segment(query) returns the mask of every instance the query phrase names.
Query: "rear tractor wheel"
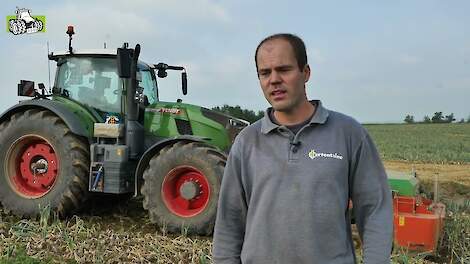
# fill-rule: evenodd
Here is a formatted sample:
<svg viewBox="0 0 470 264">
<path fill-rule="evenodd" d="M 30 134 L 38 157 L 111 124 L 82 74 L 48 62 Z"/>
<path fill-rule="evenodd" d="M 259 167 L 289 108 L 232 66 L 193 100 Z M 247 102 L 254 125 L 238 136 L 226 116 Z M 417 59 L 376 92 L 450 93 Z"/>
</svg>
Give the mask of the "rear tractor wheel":
<svg viewBox="0 0 470 264">
<path fill-rule="evenodd" d="M 20 33 L 20 28 L 17 22 L 17 20 L 10 20 L 9 26 L 10 32 L 11 32 L 15 35 L 21 34 Z"/>
<path fill-rule="evenodd" d="M 51 112 L 34 109 L 19 113 L 13 114 L 10 119 L 0 125 L 0 201 L 5 209 L 17 215 L 32 217 L 38 215 L 42 207 L 49 206 L 54 211 L 63 216 L 79 208 L 87 197 L 87 180 L 89 168 L 89 148 L 86 142 L 72 133 L 62 120 Z"/>
<path fill-rule="evenodd" d="M 212 233 L 216 215 L 220 184 L 226 160 L 225 155 L 205 144 L 193 142 L 179 142 L 173 145 L 163 148 L 150 162 L 143 175 L 144 181 L 142 192 L 144 196 L 143 207 L 149 211 L 151 221 L 156 224 L 163 230 L 173 233 L 183 233 L 203 235 L 208 235 Z"/>
</svg>

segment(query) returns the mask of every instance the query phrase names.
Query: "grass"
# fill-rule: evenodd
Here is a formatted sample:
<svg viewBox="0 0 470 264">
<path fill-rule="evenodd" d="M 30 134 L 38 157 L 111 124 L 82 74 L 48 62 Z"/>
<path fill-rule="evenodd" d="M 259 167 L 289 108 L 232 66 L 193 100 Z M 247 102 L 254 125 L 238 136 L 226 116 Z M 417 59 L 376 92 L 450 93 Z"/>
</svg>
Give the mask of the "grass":
<svg viewBox="0 0 470 264">
<path fill-rule="evenodd" d="M 447 201 L 446 208 L 449 212 L 446 221 L 442 246 L 441 250 L 449 255 L 448 256 L 450 263 L 470 263 L 470 200 L 467 200 L 461 203 L 456 203 L 452 201 Z"/>
<path fill-rule="evenodd" d="M 46 262 L 49 262 L 46 260 L 41 260 L 28 256 L 23 248 L 20 248 L 14 252 L 15 254 L 16 255 L 6 256 L 1 258 L 0 260 L 0 264 L 38 264 Z"/>
<path fill-rule="evenodd" d="M 365 125 L 366 129 L 368 130 L 384 160 L 399 160 L 438 163 L 466 163 L 470 162 L 470 123 L 458 124 L 393 124 Z"/>
</svg>

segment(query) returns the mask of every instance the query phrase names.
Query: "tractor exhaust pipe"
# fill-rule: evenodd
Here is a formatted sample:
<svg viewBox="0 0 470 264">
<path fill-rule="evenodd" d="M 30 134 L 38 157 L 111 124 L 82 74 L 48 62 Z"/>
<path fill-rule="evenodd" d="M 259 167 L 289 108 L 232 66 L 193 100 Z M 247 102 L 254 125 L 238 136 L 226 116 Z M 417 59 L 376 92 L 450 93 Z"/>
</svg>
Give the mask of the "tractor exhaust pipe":
<svg viewBox="0 0 470 264">
<path fill-rule="evenodd" d="M 140 54 L 140 46 L 141 45 L 137 44 L 132 55 L 132 59 L 130 67 L 131 74 L 130 78 L 131 77 L 130 81 L 131 81 L 127 94 L 127 120 L 130 121 L 134 121 L 138 120 L 138 104 L 137 104 L 135 99 L 136 91 L 138 86 L 137 75 L 137 68 L 138 58 Z"/>
<path fill-rule="evenodd" d="M 123 47 L 118 49 L 117 54 L 117 61 L 118 71 L 120 78 L 123 78 L 124 85 L 126 89 L 126 107 L 125 111 L 126 117 L 126 144 L 130 150 L 129 155 L 130 159 L 138 159 L 143 152 L 144 148 L 144 126 L 138 122 L 139 111 L 139 107 L 136 101 L 136 93 L 138 85 L 137 74 L 138 67 L 137 66 L 140 53 L 140 46 L 138 43 L 134 50 L 128 48 L 128 44 L 124 43 Z"/>
</svg>

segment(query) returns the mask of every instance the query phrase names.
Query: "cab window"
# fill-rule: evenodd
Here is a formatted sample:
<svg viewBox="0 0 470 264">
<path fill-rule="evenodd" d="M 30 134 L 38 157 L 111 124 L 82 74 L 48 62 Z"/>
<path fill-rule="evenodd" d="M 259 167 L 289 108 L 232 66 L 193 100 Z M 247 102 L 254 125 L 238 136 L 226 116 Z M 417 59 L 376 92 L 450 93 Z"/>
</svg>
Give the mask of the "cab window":
<svg viewBox="0 0 470 264">
<path fill-rule="evenodd" d="M 144 93 L 147 97 L 150 104 L 154 104 L 158 101 L 157 88 L 155 77 L 151 74 L 150 70 L 141 70 L 140 72 L 139 85 L 140 86 L 144 88 Z"/>
</svg>

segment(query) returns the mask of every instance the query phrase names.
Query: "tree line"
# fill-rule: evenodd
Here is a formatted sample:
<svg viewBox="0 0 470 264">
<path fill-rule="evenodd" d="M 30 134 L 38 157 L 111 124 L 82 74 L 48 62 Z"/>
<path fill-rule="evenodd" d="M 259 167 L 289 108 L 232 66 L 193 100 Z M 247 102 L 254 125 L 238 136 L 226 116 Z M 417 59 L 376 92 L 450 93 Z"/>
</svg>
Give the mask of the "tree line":
<svg viewBox="0 0 470 264">
<path fill-rule="evenodd" d="M 457 120 L 455 119 L 454 113 L 448 114 L 450 115 L 444 115 L 443 112 L 435 112 L 433 116 L 431 117 L 427 115 L 425 115 L 422 121 L 417 121 L 415 120 L 413 115 L 407 114 L 404 119 L 404 122 L 409 124 L 416 123 L 451 123 Z M 466 120 L 462 118 L 457 122 L 459 123 L 466 123 L 464 122 L 470 123 L 470 115 Z"/>
<path fill-rule="evenodd" d="M 254 112 L 256 111 L 241 108 L 239 105 L 233 106 L 225 104 L 226 105 L 213 107 L 212 110 L 224 113 L 253 123 L 263 117 L 266 111 L 262 111 Z M 454 113 L 446 115 L 442 112 L 435 112 L 433 116 L 425 115 L 421 121 L 417 121 L 413 115 L 409 114 L 406 115 L 403 121 L 408 124 L 419 123 L 452 123 L 456 121 Z M 461 118 L 457 123 L 470 123 L 470 114 L 467 119 Z"/>
<path fill-rule="evenodd" d="M 238 118 L 248 121 L 252 123 L 260 119 L 264 116 L 264 111 L 260 111 L 256 112 L 252 110 L 244 109 L 243 109 L 238 105 L 234 106 L 230 106 L 225 104 L 226 105 L 213 107 L 212 110 L 224 113 L 232 116 Z"/>
</svg>

